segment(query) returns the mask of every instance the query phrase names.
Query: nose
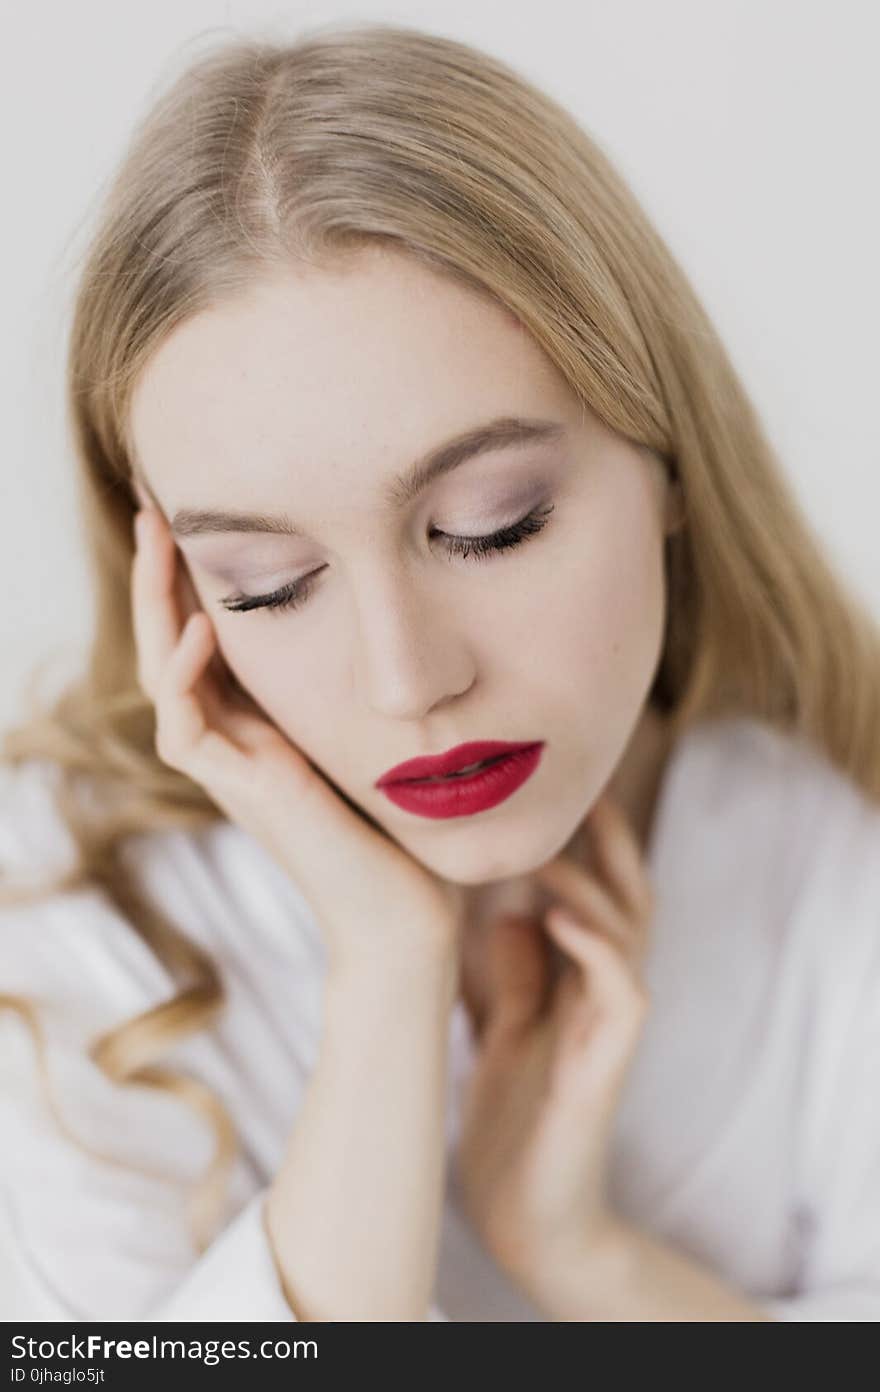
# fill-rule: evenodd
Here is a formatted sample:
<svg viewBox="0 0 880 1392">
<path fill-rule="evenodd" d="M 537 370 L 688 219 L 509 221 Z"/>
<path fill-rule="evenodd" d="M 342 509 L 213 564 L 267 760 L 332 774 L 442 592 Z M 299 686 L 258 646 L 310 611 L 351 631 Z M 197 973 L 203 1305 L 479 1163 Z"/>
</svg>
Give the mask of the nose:
<svg viewBox="0 0 880 1392">
<path fill-rule="evenodd" d="M 451 609 L 447 595 L 431 594 L 405 566 L 385 570 L 358 586 L 354 620 L 356 627 L 352 676 L 355 692 L 367 708 L 380 715 L 397 720 L 415 720 L 467 691 L 473 683 L 476 664 L 460 615 Z"/>
</svg>

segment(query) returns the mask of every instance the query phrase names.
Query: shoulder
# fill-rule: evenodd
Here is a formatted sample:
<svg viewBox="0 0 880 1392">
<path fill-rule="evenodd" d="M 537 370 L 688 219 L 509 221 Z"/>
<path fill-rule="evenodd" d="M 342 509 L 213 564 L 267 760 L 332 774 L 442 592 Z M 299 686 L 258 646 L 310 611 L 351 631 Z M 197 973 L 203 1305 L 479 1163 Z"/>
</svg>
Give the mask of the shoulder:
<svg viewBox="0 0 880 1392">
<path fill-rule="evenodd" d="M 168 977 L 100 887 L 91 883 L 63 888 L 53 882 L 77 865 L 77 842 L 56 800 L 61 770 L 48 760 L 31 760 L 19 765 L 0 764 L 0 958 L 3 962 L 3 992 L 20 996 L 40 1007 L 40 1021 L 71 1041 L 83 1042 L 96 1030 L 109 1029 L 161 999 L 167 991 Z M 1 1027 L 11 1031 L 15 1021 L 5 1011 Z M 19 889 L 26 890 L 26 897 L 17 898 Z"/>
<path fill-rule="evenodd" d="M 739 716 L 715 720 L 695 728 L 688 737 L 687 770 L 698 794 L 701 816 L 693 826 L 704 845 L 714 844 L 713 859 L 725 858 L 733 876 L 747 874 L 761 885 L 766 902 L 776 905 L 778 921 L 794 924 L 817 970 L 834 958 L 836 977 L 850 981 L 869 966 L 880 976 L 880 804 L 811 742 L 751 717 Z"/>
<path fill-rule="evenodd" d="M 799 734 L 772 726 L 762 719 L 749 715 L 728 715 L 699 722 L 684 734 L 689 771 L 698 773 L 715 811 L 782 803 L 791 811 L 800 805 L 823 809 L 830 820 L 862 814 L 873 806 L 864 791 L 831 762 L 825 752 Z"/>
<path fill-rule="evenodd" d="M 860 857 L 869 863 L 875 860 L 880 829 L 880 802 L 873 800 L 860 785 L 833 764 L 824 751 L 798 734 L 781 730 L 755 717 L 735 715 L 700 722 L 682 737 L 682 778 L 698 800 L 697 809 L 708 816 L 707 832 L 725 824 L 739 832 L 743 847 L 753 842 L 768 850 L 784 842 L 835 853 L 852 863 Z"/>
<path fill-rule="evenodd" d="M 151 907 L 191 943 L 204 951 L 225 977 L 236 999 L 245 989 L 258 996 L 280 977 L 290 982 L 292 994 L 317 993 L 324 961 L 321 934 L 307 902 L 263 848 L 236 826 L 222 820 L 203 829 L 157 829 L 126 836 L 121 857 Z M 109 1029 L 173 995 L 175 979 L 141 934 L 100 885 L 90 883 L 73 888 L 53 889 L 39 897 L 0 905 L 0 957 L 4 962 L 4 990 L 39 998 L 61 1015 L 65 1012 L 89 1022 L 90 1030 Z M 76 842 L 55 799 L 60 770 L 45 760 L 14 766 L 0 764 L 0 888 L 52 879 L 76 865 Z"/>
<path fill-rule="evenodd" d="M 75 848 L 71 835 L 56 806 L 55 796 L 60 769 L 49 760 L 31 759 L 19 764 L 0 761 L 0 874 L 30 877 L 54 873 L 73 860 Z"/>
</svg>

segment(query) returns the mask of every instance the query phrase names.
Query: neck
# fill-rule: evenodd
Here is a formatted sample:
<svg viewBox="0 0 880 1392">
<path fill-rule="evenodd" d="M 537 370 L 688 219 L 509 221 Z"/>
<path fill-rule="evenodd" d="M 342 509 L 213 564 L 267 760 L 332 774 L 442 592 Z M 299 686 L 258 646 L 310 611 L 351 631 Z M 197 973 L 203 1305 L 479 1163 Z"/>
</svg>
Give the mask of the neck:
<svg viewBox="0 0 880 1392">
<path fill-rule="evenodd" d="M 672 742 L 668 720 L 650 707 L 646 707 L 637 725 L 626 751 L 608 785 L 611 794 L 621 807 L 636 837 L 643 855 L 647 853 L 652 834 L 658 797 L 671 750 Z"/>
</svg>

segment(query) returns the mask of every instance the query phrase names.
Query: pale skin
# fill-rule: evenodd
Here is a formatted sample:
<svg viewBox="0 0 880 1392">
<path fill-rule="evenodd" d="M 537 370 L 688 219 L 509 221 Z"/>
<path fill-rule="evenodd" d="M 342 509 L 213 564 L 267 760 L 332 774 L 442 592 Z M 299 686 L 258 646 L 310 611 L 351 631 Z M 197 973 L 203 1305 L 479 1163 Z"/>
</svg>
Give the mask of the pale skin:
<svg viewBox="0 0 880 1392">
<path fill-rule="evenodd" d="M 610 431 L 581 403 L 515 317 L 398 256 L 372 251 L 332 271 L 287 270 L 177 327 L 148 363 L 132 399 L 131 430 L 143 518 L 131 582 L 142 685 L 156 704 L 159 756 L 201 782 L 227 814 L 268 845 L 308 897 L 328 938 L 325 1042 L 266 1207 L 267 1228 L 286 1295 L 298 1319 L 425 1319 L 433 1283 L 444 1179 L 443 1116 L 449 1009 L 461 994 L 479 1043 L 457 1155 L 470 1222 L 497 1263 L 552 1320 L 761 1320 L 767 1317 L 713 1273 L 641 1232 L 608 1206 L 605 1181 L 611 1119 L 650 1004 L 640 972 L 654 899 L 643 861 L 670 741 L 647 698 L 662 643 L 665 610 L 663 541 L 681 520 L 679 499 L 656 455 Z M 547 741 L 540 769 L 509 801 L 474 817 L 429 821 L 391 805 L 373 783 L 391 764 L 475 738 Z M 382 495 L 393 478 L 427 450 L 483 422 L 516 416 L 560 425 L 555 440 L 477 454 L 400 507 Z M 183 508 L 288 515 L 297 535 L 225 530 L 182 536 L 169 527 Z M 474 561 L 448 554 L 440 536 L 486 536 L 549 504 L 548 524 L 514 548 Z M 221 600 L 269 594 L 309 576 L 312 590 L 297 608 L 231 612 Z M 545 912 L 555 907 L 574 916 L 567 926 Z"/>
</svg>

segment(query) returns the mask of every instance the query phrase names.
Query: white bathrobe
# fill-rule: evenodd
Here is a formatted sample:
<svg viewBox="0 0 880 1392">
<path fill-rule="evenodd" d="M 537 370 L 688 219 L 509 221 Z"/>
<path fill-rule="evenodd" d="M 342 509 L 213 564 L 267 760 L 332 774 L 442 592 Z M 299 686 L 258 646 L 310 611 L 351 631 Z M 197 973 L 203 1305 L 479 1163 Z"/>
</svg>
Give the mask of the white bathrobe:
<svg viewBox="0 0 880 1392">
<path fill-rule="evenodd" d="M 704 721 L 679 740 L 664 774 L 648 858 L 657 899 L 645 972 L 653 1003 L 623 1090 L 611 1142 L 612 1194 L 617 1211 L 703 1264 L 776 1320 L 880 1320 L 880 809 L 812 749 L 748 717 Z M 196 1253 L 185 1218 L 184 1197 L 213 1154 L 213 1133 L 186 1103 L 144 1088 L 112 1085 L 86 1056 L 88 1040 L 169 997 L 174 983 L 125 920 L 91 889 L 0 912 L 0 990 L 40 998 L 56 1092 L 72 1130 L 127 1163 L 113 1165 L 92 1158 L 63 1138 L 42 1102 L 29 1033 L 14 1013 L 0 1010 L 0 1308 L 6 1320 L 295 1321 L 280 1283 L 263 1217 L 265 1191 L 280 1163 L 318 1048 L 325 955 L 317 924 L 303 896 L 253 837 L 225 822 L 201 832 L 158 832 L 128 842 L 151 895 L 219 965 L 229 996 L 220 1022 L 175 1047 L 162 1064 L 204 1080 L 228 1105 L 242 1139 L 222 1227 L 204 1254 Z M 432 1319 L 471 1321 L 542 1320 L 482 1251 L 458 1206 L 454 1157 L 460 1094 L 474 1054 L 468 1018 L 459 1000 L 450 1022 L 447 1184 Z M 0 769 L 0 869 L 37 873 L 67 857 L 70 844 L 49 798 L 53 767 L 34 761 L 17 770 Z"/>
</svg>

